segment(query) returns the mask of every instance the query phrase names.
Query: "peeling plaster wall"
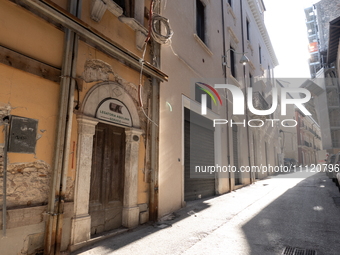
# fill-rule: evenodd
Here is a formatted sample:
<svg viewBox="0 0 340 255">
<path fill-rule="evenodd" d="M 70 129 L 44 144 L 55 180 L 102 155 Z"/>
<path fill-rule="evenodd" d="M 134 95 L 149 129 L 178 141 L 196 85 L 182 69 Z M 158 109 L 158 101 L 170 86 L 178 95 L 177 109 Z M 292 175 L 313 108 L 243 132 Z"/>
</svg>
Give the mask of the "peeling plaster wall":
<svg viewBox="0 0 340 255">
<path fill-rule="evenodd" d="M 32 163 L 23 163 L 9 164 L 7 168 L 7 208 L 41 205 L 47 204 L 50 184 L 51 169 L 49 165 L 42 161 L 37 161 Z M 2 205 L 3 199 L 3 165 L 0 168 L 0 202 Z"/>
</svg>

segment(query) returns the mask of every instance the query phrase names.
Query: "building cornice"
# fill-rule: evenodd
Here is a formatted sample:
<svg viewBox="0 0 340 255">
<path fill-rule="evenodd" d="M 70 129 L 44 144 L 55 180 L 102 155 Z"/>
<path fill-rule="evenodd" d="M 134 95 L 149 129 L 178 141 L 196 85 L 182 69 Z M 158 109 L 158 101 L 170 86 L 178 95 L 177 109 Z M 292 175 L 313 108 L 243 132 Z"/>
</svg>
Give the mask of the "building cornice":
<svg viewBox="0 0 340 255">
<path fill-rule="evenodd" d="M 255 0 L 247 0 L 248 3 L 254 17 L 257 25 L 260 31 L 262 37 L 268 50 L 272 61 L 274 65 L 275 66 L 277 66 L 279 64 L 269 36 L 268 32 L 262 19 L 258 9 L 256 5 Z"/>
</svg>

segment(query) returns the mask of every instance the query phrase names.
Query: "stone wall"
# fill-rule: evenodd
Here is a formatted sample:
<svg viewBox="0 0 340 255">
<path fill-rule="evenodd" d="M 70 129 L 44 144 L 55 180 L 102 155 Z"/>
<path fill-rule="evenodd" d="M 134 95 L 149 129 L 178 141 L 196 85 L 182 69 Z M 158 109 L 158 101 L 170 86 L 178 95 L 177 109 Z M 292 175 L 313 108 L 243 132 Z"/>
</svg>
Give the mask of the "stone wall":
<svg viewBox="0 0 340 255">
<path fill-rule="evenodd" d="M 20 163 L 8 164 L 7 173 L 7 207 L 10 208 L 44 205 L 48 203 L 48 195 L 50 191 L 51 171 L 51 167 L 44 161 L 39 160 L 31 163 Z M 74 182 L 72 178 L 68 176 L 67 181 L 67 186 L 65 196 L 65 201 L 73 201 L 74 187 Z M 2 204 L 3 198 L 3 163 L 0 158 L 0 204 Z"/>
<path fill-rule="evenodd" d="M 20 163 L 8 164 L 7 171 L 7 207 L 10 208 L 43 205 L 47 204 L 50 184 L 51 170 L 50 166 L 43 161 L 39 160 L 31 163 Z M 0 173 L 0 202 L 2 205 L 3 197 L 3 167 L 1 164 Z"/>
</svg>

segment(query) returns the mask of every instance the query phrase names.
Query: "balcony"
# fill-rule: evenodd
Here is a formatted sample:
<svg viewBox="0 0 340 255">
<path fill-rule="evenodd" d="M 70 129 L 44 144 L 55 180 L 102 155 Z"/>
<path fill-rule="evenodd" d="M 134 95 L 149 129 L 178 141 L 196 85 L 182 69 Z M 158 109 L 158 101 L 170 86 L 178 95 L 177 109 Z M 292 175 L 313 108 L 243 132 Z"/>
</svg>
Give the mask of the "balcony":
<svg viewBox="0 0 340 255">
<path fill-rule="evenodd" d="M 340 121 L 338 120 L 331 119 L 330 124 L 331 131 L 332 130 L 336 130 L 340 129 Z"/>
<path fill-rule="evenodd" d="M 340 141 L 338 140 L 333 140 L 332 143 L 333 149 L 336 148 L 340 148 Z"/>
<path fill-rule="evenodd" d="M 311 131 L 311 129 L 306 126 L 302 125 L 301 127 L 300 125 L 300 131 L 301 131 L 308 135 L 313 136 L 314 135 Z"/>
<path fill-rule="evenodd" d="M 306 141 L 302 141 L 301 145 L 298 146 L 301 147 L 306 150 L 314 150 L 312 143 L 310 143 Z"/>
<path fill-rule="evenodd" d="M 253 92 L 252 99 L 253 105 L 255 109 L 260 110 L 267 110 L 269 109 L 269 105 L 262 95 L 259 91 L 255 91 L 257 92 Z M 249 113 L 252 118 L 261 119 L 266 119 L 270 116 L 261 116 L 255 115 L 250 112 Z"/>
<path fill-rule="evenodd" d="M 339 108 L 339 100 L 337 98 L 333 98 L 329 100 L 328 101 L 328 106 L 331 107 L 335 107 Z"/>
</svg>

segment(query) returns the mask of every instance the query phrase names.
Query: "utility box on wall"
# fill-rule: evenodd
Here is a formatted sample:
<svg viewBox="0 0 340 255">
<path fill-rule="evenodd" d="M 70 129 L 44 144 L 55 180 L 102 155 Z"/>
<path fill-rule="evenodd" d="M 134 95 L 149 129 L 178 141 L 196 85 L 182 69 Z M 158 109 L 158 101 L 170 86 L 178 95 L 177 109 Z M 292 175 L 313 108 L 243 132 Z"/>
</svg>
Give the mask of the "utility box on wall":
<svg viewBox="0 0 340 255">
<path fill-rule="evenodd" d="M 38 120 L 23 117 L 15 116 L 11 116 L 9 135 L 8 152 L 21 153 L 35 154 L 37 139 Z"/>
</svg>

